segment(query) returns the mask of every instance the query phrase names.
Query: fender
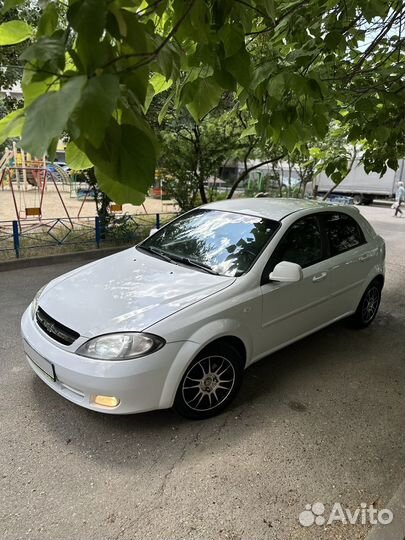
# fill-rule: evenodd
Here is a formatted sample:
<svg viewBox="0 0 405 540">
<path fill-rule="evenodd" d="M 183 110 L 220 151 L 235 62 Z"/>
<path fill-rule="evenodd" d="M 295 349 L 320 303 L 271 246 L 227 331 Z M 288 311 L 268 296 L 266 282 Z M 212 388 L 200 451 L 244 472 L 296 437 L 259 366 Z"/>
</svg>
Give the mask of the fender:
<svg viewBox="0 0 405 540">
<path fill-rule="evenodd" d="M 211 321 L 199 329 L 191 336 L 189 340 L 184 342 L 172 364 L 164 384 L 159 404 L 159 408 L 168 408 L 172 406 L 174 401 L 178 386 L 187 368 L 194 359 L 206 346 L 222 337 L 230 336 L 240 338 L 244 344 L 246 351 L 246 366 L 248 365 L 252 352 L 252 341 L 251 337 L 241 325 L 239 321 L 232 319 L 219 319 L 221 320 Z"/>
<path fill-rule="evenodd" d="M 353 312 L 355 312 L 359 304 L 362 297 L 370 283 L 378 276 L 383 276 L 381 277 L 385 278 L 384 270 L 384 266 L 382 265 L 376 265 L 368 274 L 363 283 L 364 285 L 362 289 L 362 290 L 358 296 L 354 298 L 354 303 Z"/>
</svg>

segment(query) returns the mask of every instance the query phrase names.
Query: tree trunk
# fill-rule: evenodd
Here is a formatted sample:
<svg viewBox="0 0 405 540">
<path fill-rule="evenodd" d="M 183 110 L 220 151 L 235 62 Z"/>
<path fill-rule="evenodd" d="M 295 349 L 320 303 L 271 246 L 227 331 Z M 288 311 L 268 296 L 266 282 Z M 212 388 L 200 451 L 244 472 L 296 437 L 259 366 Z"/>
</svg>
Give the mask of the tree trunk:
<svg viewBox="0 0 405 540">
<path fill-rule="evenodd" d="M 195 139 L 194 140 L 194 145 L 196 156 L 196 166 L 195 175 L 197 179 L 198 183 L 198 187 L 202 204 L 207 204 L 208 200 L 206 195 L 204 183 L 204 178 L 201 169 L 202 169 L 201 164 L 201 150 L 200 139 L 201 135 L 200 130 L 198 125 L 194 125 L 193 130 Z"/>
</svg>

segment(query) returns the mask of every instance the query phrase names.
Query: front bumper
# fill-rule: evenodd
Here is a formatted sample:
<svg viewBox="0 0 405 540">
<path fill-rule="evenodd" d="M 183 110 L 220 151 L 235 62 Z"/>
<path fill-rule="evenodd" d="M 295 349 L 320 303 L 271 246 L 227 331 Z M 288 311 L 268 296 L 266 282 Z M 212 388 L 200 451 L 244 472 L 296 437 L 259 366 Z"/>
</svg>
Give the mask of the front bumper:
<svg viewBox="0 0 405 540">
<path fill-rule="evenodd" d="M 177 370 L 173 377 L 171 368 L 174 362 L 179 366 L 179 355 L 185 344 L 187 353 L 184 357 L 184 369 L 190 359 L 190 342 L 167 343 L 163 348 L 143 358 L 123 361 L 103 361 L 86 358 L 78 355 L 67 347 L 64 348 L 47 336 L 38 326 L 32 318 L 29 307 L 22 317 L 21 327 L 24 349 L 29 364 L 33 370 L 48 386 L 67 399 L 85 408 L 112 414 L 128 414 L 169 407 L 172 405 L 178 382 Z M 119 405 L 113 408 L 99 405 L 93 402 L 96 395 L 113 396 L 119 399 Z"/>
</svg>

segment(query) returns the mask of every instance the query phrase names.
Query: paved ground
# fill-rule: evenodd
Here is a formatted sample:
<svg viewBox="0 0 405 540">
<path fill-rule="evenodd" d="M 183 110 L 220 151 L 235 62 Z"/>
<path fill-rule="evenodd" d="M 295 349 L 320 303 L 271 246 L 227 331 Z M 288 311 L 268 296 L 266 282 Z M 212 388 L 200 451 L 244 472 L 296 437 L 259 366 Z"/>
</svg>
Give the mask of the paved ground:
<svg viewBox="0 0 405 540">
<path fill-rule="evenodd" d="M 0 533 L 2 538 L 81 539 L 226 539 L 317 540 L 365 538 L 368 526 L 340 525 L 301 527 L 297 517 L 309 502 L 322 501 L 328 510 L 336 501 L 354 511 L 363 502 L 384 508 L 403 478 L 405 461 L 403 430 L 405 419 L 404 400 L 405 318 L 404 313 L 405 219 L 394 219 L 389 208 L 363 208 L 388 243 L 387 281 L 380 313 L 372 327 L 356 333 L 339 323 L 276 354 L 249 369 L 240 397 L 227 413 L 205 422 L 187 422 L 169 410 L 128 417 L 108 417 L 76 407 L 49 390 L 26 366 L 19 340 L 19 318 L 37 289 L 53 277 L 74 267 L 70 264 L 0 273 L 0 392 L 1 400 L 0 479 Z"/>
</svg>

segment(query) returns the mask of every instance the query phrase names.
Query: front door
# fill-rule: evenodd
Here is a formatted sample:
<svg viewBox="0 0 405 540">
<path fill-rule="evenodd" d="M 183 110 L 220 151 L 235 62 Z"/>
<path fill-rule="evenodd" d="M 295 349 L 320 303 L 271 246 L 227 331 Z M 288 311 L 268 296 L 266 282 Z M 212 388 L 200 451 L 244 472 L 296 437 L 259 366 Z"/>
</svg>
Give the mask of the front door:
<svg viewBox="0 0 405 540">
<path fill-rule="evenodd" d="M 262 298 L 262 313 L 261 338 L 258 343 L 257 355 L 262 355 L 278 348 L 308 333 L 325 323 L 328 319 L 328 305 L 333 287 L 333 283 L 329 274 L 325 241 L 318 216 L 310 215 L 296 221 L 288 230 L 282 238 L 273 253 L 263 275 L 261 288 Z M 271 281 L 266 278 L 278 262 L 287 261 L 299 264 L 303 269 L 303 280 L 293 283 L 283 283 Z"/>
</svg>

